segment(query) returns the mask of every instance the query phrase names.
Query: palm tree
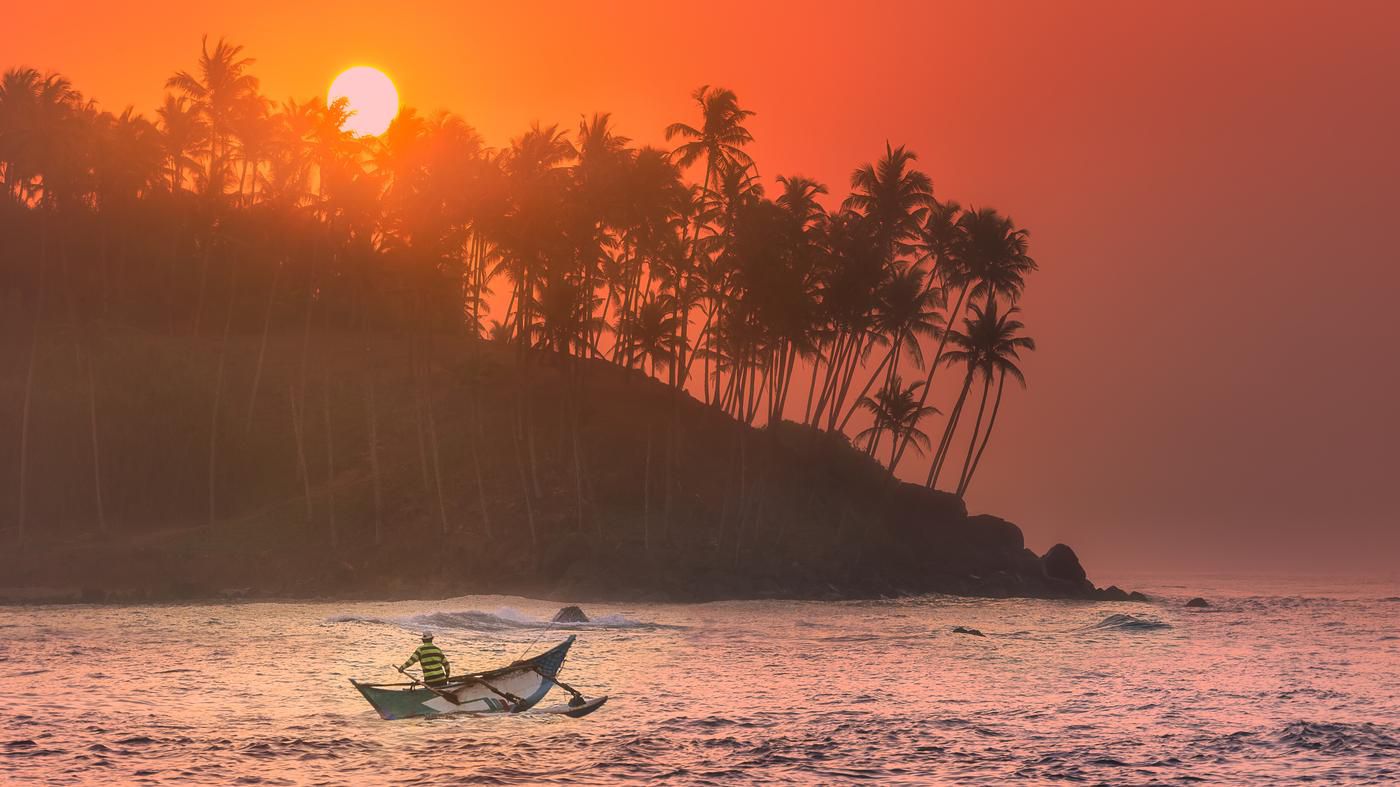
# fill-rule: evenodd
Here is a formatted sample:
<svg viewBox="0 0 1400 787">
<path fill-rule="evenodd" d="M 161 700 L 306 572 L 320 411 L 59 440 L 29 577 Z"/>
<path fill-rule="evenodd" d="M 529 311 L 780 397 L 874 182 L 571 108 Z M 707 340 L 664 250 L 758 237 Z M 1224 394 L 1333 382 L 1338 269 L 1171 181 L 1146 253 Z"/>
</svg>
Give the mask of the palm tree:
<svg viewBox="0 0 1400 787">
<path fill-rule="evenodd" d="M 230 131 L 237 144 L 237 153 L 241 160 L 238 181 L 238 205 L 252 204 L 256 196 L 258 175 L 261 164 L 273 143 L 275 128 L 271 114 L 272 103 L 260 95 L 250 93 L 238 104 L 230 122 Z"/>
<path fill-rule="evenodd" d="M 207 140 L 207 129 L 198 109 L 187 98 L 166 94 L 163 105 L 156 111 L 160 121 L 162 146 L 169 166 L 170 192 L 179 192 L 183 188 L 186 172 L 197 171 L 198 163 L 196 157 Z"/>
<path fill-rule="evenodd" d="M 1001 315 L 994 299 L 986 308 L 974 303 L 969 308 L 971 316 L 963 320 L 963 330 L 949 330 L 951 347 L 941 359 L 949 365 L 962 363 L 966 370 L 963 385 L 929 470 L 926 486 L 934 488 L 944 465 L 970 389 L 976 376 L 981 376 L 984 382 L 982 398 L 963 474 L 967 472 L 984 411 L 991 376 L 1004 370 L 1018 376 L 1020 371 L 1011 372 L 1020 349 L 1034 349 L 1034 340 L 1016 335 L 1025 326 L 1011 316 L 1018 311 L 1015 307 Z"/>
<path fill-rule="evenodd" d="M 703 156 L 706 163 L 705 174 L 701 184 L 699 203 L 705 206 L 711 195 L 711 182 L 714 177 L 744 173 L 755 166 L 753 160 L 742 148 L 753 141 L 753 137 L 743 123 L 756 113 L 740 108 L 736 94 L 732 90 L 704 85 L 691 94 L 700 108 L 702 123 L 699 128 L 680 122 L 670 124 L 664 131 L 667 142 L 679 137 L 685 141 L 672 152 L 673 160 L 682 168 L 688 168 Z M 680 323 L 681 343 L 678 349 L 678 372 L 675 376 L 677 387 L 683 387 L 689 370 L 686 355 L 690 305 L 683 293 L 688 290 L 688 270 L 694 267 L 702 226 L 702 211 L 696 215 L 693 238 L 687 252 L 685 270 L 681 271 L 676 283 L 677 305 L 683 310 Z"/>
<path fill-rule="evenodd" d="M 998 292 L 1008 295 L 1014 304 L 1024 286 L 1024 277 L 1038 268 L 1028 254 L 1028 230 L 1016 228 L 1010 217 L 1003 217 L 993 209 L 968 209 L 959 215 L 955 230 L 949 230 L 941 220 L 931 230 L 926 223 L 925 248 L 942 260 L 945 287 L 960 288 L 960 294 L 946 321 L 951 326 L 961 317 L 964 305 L 981 297 L 989 306 Z M 926 399 L 949 338 L 945 334 L 929 366 L 923 395 Z M 934 219 L 942 214 L 934 212 Z"/>
<path fill-rule="evenodd" d="M 754 140 L 744 124 L 755 112 L 740 108 L 736 94 L 732 90 L 704 85 L 694 91 L 691 96 L 699 106 L 702 119 L 700 129 L 681 122 L 671 123 L 664 132 L 668 142 L 678 137 L 686 141 L 675 149 L 672 154 L 677 164 L 685 169 L 703 157 L 706 161 L 706 174 L 701 187 L 703 192 L 708 194 L 711 177 L 717 173 L 737 168 L 753 167 L 753 160 L 742 148 Z"/>
<path fill-rule="evenodd" d="M 877 239 L 886 253 L 886 264 L 891 265 L 900 255 L 914 251 L 908 242 L 917 237 L 930 207 L 935 204 L 932 181 L 926 174 L 912 167 L 918 155 L 902 146 L 892 147 L 887 141 L 885 156 L 877 162 L 859 167 L 851 175 L 852 192 L 843 203 L 844 208 L 858 212 L 873 222 Z"/>
<path fill-rule="evenodd" d="M 1036 350 L 1033 338 L 1015 335 L 1025 327 L 1021 322 L 1011 317 L 1020 311 L 1015 306 L 999 317 L 996 313 L 996 301 L 992 301 L 988 312 L 982 315 L 977 331 L 980 335 L 978 341 L 983 345 L 982 362 L 986 372 L 984 384 L 983 403 L 985 407 L 986 388 L 993 373 L 997 376 L 997 389 L 994 406 L 979 448 L 974 456 L 971 448 L 977 441 L 977 431 L 975 428 L 956 494 L 964 497 L 987 446 L 998 415 L 1006 379 L 1009 375 L 1025 389 L 1026 383 L 1024 375 L 1017 365 L 1020 350 Z M 980 409 L 977 422 L 981 424 L 982 414 Z"/>
<path fill-rule="evenodd" d="M 888 351 L 872 373 L 856 400 L 836 428 L 843 431 L 860 402 L 866 396 L 876 379 L 884 372 L 887 381 L 897 376 L 899 355 L 902 349 L 913 358 L 917 366 L 921 368 L 923 359 L 920 340 L 924 338 L 939 338 L 942 334 L 943 316 L 936 311 L 945 306 L 944 292 L 941 288 L 926 286 L 924 273 L 918 266 L 908 265 L 896 270 L 882 284 L 878 294 L 879 302 L 878 331 L 893 337 Z"/>
<path fill-rule="evenodd" d="M 81 96 L 64 77 L 56 74 L 41 75 L 30 68 L 8 71 L 0 82 L 0 159 L 4 160 L 6 190 L 23 204 L 32 204 L 39 214 L 40 248 L 33 318 L 22 405 L 18 489 L 17 542 L 22 544 L 26 535 L 30 421 L 39 338 L 46 295 L 46 275 L 52 217 L 78 199 L 82 190 L 79 154 L 84 130 Z"/>
<path fill-rule="evenodd" d="M 918 155 L 902 146 L 895 148 L 887 141 L 885 155 L 879 161 L 856 168 L 851 177 L 852 192 L 843 203 L 843 209 L 861 216 L 868 226 L 881 253 L 884 275 L 893 276 L 899 266 L 899 261 L 914 250 L 910 240 L 917 236 L 918 229 L 934 200 L 932 181 L 926 174 L 912 167 Z M 843 411 L 845 399 L 855 372 L 872 348 L 871 343 L 889 344 L 892 350 L 873 374 L 863 390 L 867 391 L 886 363 L 892 363 L 888 374 L 894 373 L 899 357 L 895 345 L 902 344 L 900 336 L 867 330 L 860 333 L 844 361 L 848 368 L 843 374 L 844 380 L 836 390 L 828 423 L 828 429 L 835 429 Z M 861 321 L 873 325 L 873 314 L 867 313 Z M 874 310 L 875 300 L 866 303 L 867 310 Z"/>
<path fill-rule="evenodd" d="M 874 398 L 862 396 L 857 405 L 872 414 L 874 423 L 856 435 L 855 441 L 867 440 L 867 453 L 873 456 L 884 433 L 889 433 L 892 437 L 890 463 L 894 461 L 894 449 L 900 436 L 908 434 L 919 450 L 926 450 L 930 443 L 928 435 L 918 428 L 920 423 L 927 416 L 938 413 L 936 407 L 920 405 L 914 400 L 924 383 L 916 382 L 904 388 L 899 376 L 891 376 Z"/>
<path fill-rule="evenodd" d="M 829 192 L 825 185 L 804 176 L 788 176 L 778 175 L 777 180 L 783 187 L 783 193 L 776 198 L 775 202 L 786 210 L 798 221 L 804 229 L 821 223 L 826 217 L 826 210 L 817 199 L 818 195 L 824 195 Z"/>
<path fill-rule="evenodd" d="M 206 36 L 202 39 L 201 52 L 196 75 L 184 70 L 175 73 L 166 82 L 166 88 L 181 91 L 201 114 L 209 130 L 208 166 L 206 185 L 207 193 L 217 196 L 223 195 L 225 168 L 228 162 L 231 127 L 240 108 L 257 92 L 259 81 L 245 70 L 256 61 L 241 56 L 244 47 L 229 43 L 220 38 L 211 53 Z"/>
</svg>

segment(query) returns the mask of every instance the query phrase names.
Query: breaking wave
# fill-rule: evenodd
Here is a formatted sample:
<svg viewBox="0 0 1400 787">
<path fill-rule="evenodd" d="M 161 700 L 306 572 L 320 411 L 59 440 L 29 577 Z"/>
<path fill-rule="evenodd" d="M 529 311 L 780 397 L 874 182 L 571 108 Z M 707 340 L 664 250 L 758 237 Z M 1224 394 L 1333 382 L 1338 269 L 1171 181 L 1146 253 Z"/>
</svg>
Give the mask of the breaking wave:
<svg viewBox="0 0 1400 787">
<path fill-rule="evenodd" d="M 1098 623 L 1085 627 L 1085 629 L 1094 630 L 1146 631 L 1172 628 L 1169 624 L 1151 617 L 1140 617 L 1123 613 L 1116 613 L 1108 616 Z"/>
<path fill-rule="evenodd" d="M 577 630 L 626 629 L 650 630 L 681 627 L 638 621 L 619 614 L 603 615 L 591 618 L 589 622 L 553 623 L 550 617 L 539 618 L 530 616 L 507 606 L 491 612 L 477 610 L 455 611 L 438 611 L 402 616 L 377 616 L 350 614 L 336 615 L 326 619 L 326 623 L 366 623 L 391 625 L 413 630 L 497 632 L 515 630 L 553 629 L 562 631 Z"/>
</svg>

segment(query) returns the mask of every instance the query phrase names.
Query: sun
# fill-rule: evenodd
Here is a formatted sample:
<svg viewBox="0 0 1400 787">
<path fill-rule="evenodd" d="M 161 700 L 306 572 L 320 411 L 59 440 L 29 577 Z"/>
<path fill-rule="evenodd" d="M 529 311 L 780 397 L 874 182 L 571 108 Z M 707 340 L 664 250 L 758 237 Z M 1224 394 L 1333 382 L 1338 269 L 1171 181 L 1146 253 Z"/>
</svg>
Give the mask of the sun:
<svg viewBox="0 0 1400 787">
<path fill-rule="evenodd" d="M 344 127 L 358 136 L 377 136 L 386 130 L 399 111 L 399 96 L 393 82 L 381 71 L 369 66 L 357 66 L 346 70 L 337 76 L 332 83 L 327 96 L 328 104 L 342 97 L 348 100 L 349 107 L 353 113 Z"/>
</svg>

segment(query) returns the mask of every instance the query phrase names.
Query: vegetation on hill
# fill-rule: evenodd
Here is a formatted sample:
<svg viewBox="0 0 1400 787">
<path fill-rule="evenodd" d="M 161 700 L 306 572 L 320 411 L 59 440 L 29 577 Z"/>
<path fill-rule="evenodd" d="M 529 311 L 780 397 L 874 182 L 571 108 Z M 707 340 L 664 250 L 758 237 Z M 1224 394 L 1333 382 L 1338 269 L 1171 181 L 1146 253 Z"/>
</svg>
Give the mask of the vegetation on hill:
<svg viewBox="0 0 1400 787">
<path fill-rule="evenodd" d="M 889 506 L 915 493 L 893 479 L 911 450 L 932 453 L 923 499 L 943 522 L 965 521 L 960 503 L 988 449 L 1009 381 L 1025 384 L 1016 361 L 1031 348 L 1016 306 L 1034 264 L 1024 231 L 996 211 L 937 198 L 913 151 L 888 144 L 880 160 L 855 168 L 847 197 L 828 209 L 827 186 L 797 175 L 778 176 L 770 198 L 748 153 L 750 113 L 731 90 L 706 86 L 694 92 L 696 118 L 664 129 L 672 149 L 632 145 L 605 112 L 584 119 L 575 132 L 537 124 L 502 149 L 490 149 L 461 117 L 404 109 L 381 138 L 351 135 L 344 102 L 267 100 L 240 46 L 206 41 L 195 71 L 174 73 L 156 117 L 102 111 L 59 75 L 14 68 L 0 78 L 0 294 L 5 350 L 0 397 L 4 518 L 10 541 L 31 549 L 81 536 L 171 556 L 152 544 L 246 553 L 251 572 L 281 560 L 314 560 L 366 571 L 369 548 L 382 565 L 470 565 L 432 576 L 542 576 L 587 560 L 619 572 L 664 571 L 665 562 L 634 559 L 664 553 L 724 574 L 786 560 L 836 572 L 901 561 L 897 546 L 873 558 L 862 547 L 904 539 Z M 933 407 L 936 384 L 957 395 L 946 414 Z"/>
<path fill-rule="evenodd" d="M 127 331 L 111 338 L 102 374 L 114 391 L 105 404 L 104 448 L 123 459 L 104 468 L 108 532 L 95 533 L 87 520 L 96 502 L 91 487 L 70 482 L 88 471 L 85 371 L 62 346 L 46 346 L 34 423 L 48 438 L 32 447 L 31 513 L 46 526 L 42 537 L 0 555 L 1 586 L 90 588 L 94 599 L 208 596 L 236 587 L 261 595 L 423 596 L 492 591 L 576 598 L 707 598 L 763 595 L 858 596 L 930 591 L 1082 596 L 1093 592 L 1081 573 L 1059 581 L 1024 546 L 1019 528 L 993 517 L 970 517 L 957 496 L 892 480 L 883 466 L 838 435 L 787 421 L 757 430 L 639 371 L 554 353 L 537 353 L 525 387 L 514 346 L 433 336 L 415 354 L 413 337 L 328 333 L 316 336 L 317 372 L 306 381 L 306 410 L 298 402 L 300 335 L 235 340 L 176 338 Z M 221 434 L 215 501 L 228 515 L 205 525 L 209 381 L 221 363 L 229 372 Z M 249 416 L 250 374 L 259 354 L 266 354 L 263 384 L 272 392 Z M 533 412 L 532 441 L 525 439 L 521 412 Z"/>
</svg>

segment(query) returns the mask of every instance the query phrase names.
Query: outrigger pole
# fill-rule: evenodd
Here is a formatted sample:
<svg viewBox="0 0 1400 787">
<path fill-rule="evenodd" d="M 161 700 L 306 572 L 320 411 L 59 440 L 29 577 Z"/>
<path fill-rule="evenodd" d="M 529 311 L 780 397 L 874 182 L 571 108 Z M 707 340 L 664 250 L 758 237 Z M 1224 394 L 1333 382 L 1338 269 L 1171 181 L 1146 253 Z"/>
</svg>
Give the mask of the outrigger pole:
<svg viewBox="0 0 1400 787">
<path fill-rule="evenodd" d="M 546 680 L 560 687 L 572 695 L 572 697 L 569 703 L 571 707 L 577 707 L 586 703 L 587 701 L 583 694 L 576 689 L 552 676 L 547 675 L 536 667 L 531 670 Z"/>
</svg>

